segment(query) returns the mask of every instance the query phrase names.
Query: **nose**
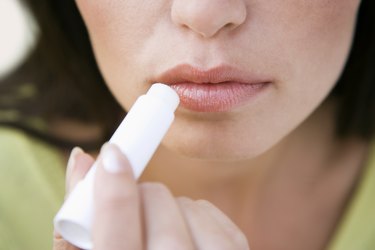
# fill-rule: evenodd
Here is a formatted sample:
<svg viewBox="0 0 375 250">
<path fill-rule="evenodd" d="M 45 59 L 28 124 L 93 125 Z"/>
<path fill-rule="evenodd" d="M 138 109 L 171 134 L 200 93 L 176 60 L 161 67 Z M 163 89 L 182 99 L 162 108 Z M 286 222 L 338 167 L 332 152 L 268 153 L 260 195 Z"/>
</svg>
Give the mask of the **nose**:
<svg viewBox="0 0 375 250">
<path fill-rule="evenodd" d="M 213 37 L 217 34 L 225 30 L 231 30 L 235 29 L 243 23 L 245 22 L 247 14 L 245 0 L 175 0 L 172 5 L 171 14 L 172 21 L 177 25 L 187 28 L 205 38 Z"/>
</svg>

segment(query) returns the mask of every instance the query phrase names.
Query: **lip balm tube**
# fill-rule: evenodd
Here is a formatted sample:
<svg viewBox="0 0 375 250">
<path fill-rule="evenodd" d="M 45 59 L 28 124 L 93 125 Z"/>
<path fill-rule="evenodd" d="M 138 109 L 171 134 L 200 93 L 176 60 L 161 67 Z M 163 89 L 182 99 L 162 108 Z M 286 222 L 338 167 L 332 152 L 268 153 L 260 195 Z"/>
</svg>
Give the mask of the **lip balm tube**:
<svg viewBox="0 0 375 250">
<path fill-rule="evenodd" d="M 176 110 L 180 100 L 176 92 L 168 86 L 160 83 L 154 83 L 145 96 L 144 94 L 138 98 L 122 122 L 109 141 L 111 143 L 116 144 L 128 159 L 133 169 L 135 177 L 138 178 L 151 158 L 170 126 L 174 119 L 174 111 Z M 91 229 L 94 210 L 93 201 L 93 193 L 94 179 L 96 168 L 96 163 L 94 163 L 90 170 L 82 181 L 78 183 L 55 217 L 54 222 L 55 229 L 61 234 L 64 239 L 82 249 L 92 249 Z"/>
</svg>

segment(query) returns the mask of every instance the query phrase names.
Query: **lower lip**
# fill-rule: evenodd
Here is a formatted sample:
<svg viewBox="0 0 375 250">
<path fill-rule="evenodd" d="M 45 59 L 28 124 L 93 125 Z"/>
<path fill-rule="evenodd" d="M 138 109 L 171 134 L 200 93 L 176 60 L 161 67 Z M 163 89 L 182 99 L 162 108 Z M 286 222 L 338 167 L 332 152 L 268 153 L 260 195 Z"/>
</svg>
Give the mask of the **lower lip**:
<svg viewBox="0 0 375 250">
<path fill-rule="evenodd" d="M 222 112 L 229 111 L 235 108 L 243 105 L 253 99 L 269 85 L 269 82 L 263 83 L 250 84 L 234 82 L 227 82 L 223 83 L 204 83 L 200 84 L 194 83 L 181 83 L 170 85 L 178 94 L 180 98 L 180 102 L 181 106 L 190 110 L 198 112 Z"/>
</svg>

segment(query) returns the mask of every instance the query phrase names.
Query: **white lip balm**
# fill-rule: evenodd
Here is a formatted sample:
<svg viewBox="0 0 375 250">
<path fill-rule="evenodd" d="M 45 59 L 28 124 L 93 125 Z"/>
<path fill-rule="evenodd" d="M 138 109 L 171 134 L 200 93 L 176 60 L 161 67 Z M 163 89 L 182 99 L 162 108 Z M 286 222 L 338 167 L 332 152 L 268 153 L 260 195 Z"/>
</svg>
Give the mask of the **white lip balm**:
<svg viewBox="0 0 375 250">
<path fill-rule="evenodd" d="M 128 159 L 133 169 L 135 177 L 138 178 L 151 158 L 170 126 L 174 119 L 174 113 L 179 103 L 179 98 L 176 92 L 167 85 L 157 83 L 152 85 L 147 94 L 139 97 L 130 110 L 123 121 L 113 135 L 109 142 L 117 145 Z M 93 214 L 93 187 L 96 164 L 94 163 L 92 167 L 84 179 L 80 181 L 71 193 L 56 216 L 54 220 L 55 229 L 61 234 L 63 238 L 80 248 L 85 249 L 92 249 L 91 229 Z"/>
</svg>

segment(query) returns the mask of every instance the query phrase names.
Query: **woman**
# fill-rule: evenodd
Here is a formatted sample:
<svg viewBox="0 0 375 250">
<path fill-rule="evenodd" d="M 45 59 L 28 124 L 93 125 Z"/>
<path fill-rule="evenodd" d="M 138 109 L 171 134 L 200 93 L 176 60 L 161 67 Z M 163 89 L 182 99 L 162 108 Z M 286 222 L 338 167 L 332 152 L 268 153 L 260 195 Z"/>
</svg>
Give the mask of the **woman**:
<svg viewBox="0 0 375 250">
<path fill-rule="evenodd" d="M 77 5 L 88 31 L 96 60 L 107 87 L 123 109 L 128 110 L 138 96 L 142 94 L 155 82 L 163 82 L 175 88 L 182 102 L 176 113 L 175 121 L 138 183 L 134 179 L 128 162 L 114 145 L 105 145 L 99 156 L 99 171 L 96 178 L 94 239 L 95 249 L 247 249 L 249 245 L 254 249 L 374 249 L 375 242 L 371 235 L 375 232 L 375 219 L 371 212 L 375 206 L 372 200 L 375 166 L 371 144 L 374 128 L 374 2 L 367 0 L 276 1 L 230 0 L 220 1 L 196 0 L 152 1 L 92 1 L 76 0 Z M 34 111 L 49 125 L 39 130 L 19 121 L 8 122 L 28 129 L 56 143 L 63 142 L 68 147 L 73 143 L 87 146 L 100 144 L 114 128 L 122 113 L 104 89 L 97 72 L 79 25 L 80 19 L 71 12 L 70 3 L 29 3 L 39 19 L 41 27 L 50 31 L 40 41 L 46 51 L 54 41 L 62 46 L 43 61 L 42 88 L 49 90 L 44 96 L 61 96 L 50 105 Z M 70 156 L 67 172 L 67 193 L 86 174 L 94 159 L 76 148 Z M 55 249 L 75 249 L 56 234 Z M 108 156 L 112 159 L 110 166 L 105 160 Z M 60 98 L 71 98 L 63 103 Z"/>
</svg>

